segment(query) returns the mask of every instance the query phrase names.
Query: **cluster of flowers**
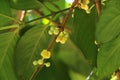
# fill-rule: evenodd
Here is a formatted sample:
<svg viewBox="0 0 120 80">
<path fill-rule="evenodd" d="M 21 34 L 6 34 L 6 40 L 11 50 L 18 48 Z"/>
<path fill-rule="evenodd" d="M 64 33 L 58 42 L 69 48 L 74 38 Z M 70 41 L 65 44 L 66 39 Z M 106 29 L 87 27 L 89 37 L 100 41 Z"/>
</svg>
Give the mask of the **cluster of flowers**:
<svg viewBox="0 0 120 80">
<path fill-rule="evenodd" d="M 59 43 L 63 44 L 67 41 L 68 35 L 68 34 L 65 30 L 61 32 L 60 33 L 58 36 L 59 30 L 59 28 L 55 27 L 52 26 L 49 31 L 48 30 L 49 35 L 58 35 L 57 40 L 56 38 L 56 42 L 61 42 Z M 51 56 L 51 52 L 45 49 L 40 53 L 40 57 L 41 55 L 42 59 L 40 59 L 33 61 L 33 65 L 36 65 L 34 66 L 39 65 L 46 65 L 44 66 L 49 67 L 51 65 L 50 62 L 44 62 L 44 60 L 49 59 Z"/>
<path fill-rule="evenodd" d="M 51 56 L 51 52 L 45 49 L 40 53 L 40 57 L 41 55 L 42 59 L 40 59 L 33 61 L 33 65 L 36 65 L 34 66 L 39 65 L 45 65 L 46 67 L 50 67 L 51 63 L 50 65 L 50 62 L 45 62 L 44 64 L 44 60 L 49 59 Z"/>
<path fill-rule="evenodd" d="M 77 6 L 79 6 L 77 7 L 86 11 L 86 13 L 90 13 L 90 9 L 88 5 L 89 5 L 90 1 L 91 0 L 79 0 L 79 2 Z"/>
<path fill-rule="evenodd" d="M 68 32 L 64 30 L 65 31 L 60 32 L 60 33 L 57 38 L 56 41 L 56 42 L 60 42 L 61 44 L 65 44 L 65 43 L 67 40 L 69 36 L 68 37 Z M 59 28 L 52 26 L 48 32 L 50 35 L 57 35 L 59 32 Z"/>
<path fill-rule="evenodd" d="M 78 6 L 78 8 L 85 10 L 87 14 L 88 12 L 88 15 L 91 11 L 91 9 L 96 5 L 93 4 L 90 8 L 89 6 L 90 0 L 79 0 L 79 2 L 77 6 Z M 101 4 L 104 5 L 106 4 L 104 2 L 107 0 L 101 0 Z"/>
</svg>

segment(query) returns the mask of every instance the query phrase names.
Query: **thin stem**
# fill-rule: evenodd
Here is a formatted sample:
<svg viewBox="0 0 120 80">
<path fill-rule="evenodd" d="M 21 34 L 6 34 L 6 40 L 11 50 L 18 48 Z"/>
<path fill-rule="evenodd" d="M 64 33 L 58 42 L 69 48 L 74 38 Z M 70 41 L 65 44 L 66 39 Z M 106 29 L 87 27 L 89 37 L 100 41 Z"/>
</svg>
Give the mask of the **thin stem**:
<svg viewBox="0 0 120 80">
<path fill-rule="evenodd" d="M 51 18 L 46 17 L 48 18 L 45 18 L 52 22 L 54 26 L 60 28 L 58 27 L 62 25 L 61 24 L 55 21 L 50 19 Z M 45 16 L 44 15 L 42 12 L 38 10 L 34 10 L 35 13 L 41 16 Z M 71 32 L 71 30 L 69 28 L 65 26 L 65 28 L 70 34 Z"/>
<path fill-rule="evenodd" d="M 26 11 L 22 10 L 23 11 L 20 10 L 17 12 L 16 19 L 21 21 L 22 22 L 26 14 Z M 16 28 L 13 28 L 9 31 L 13 31 L 17 29 Z M 14 21 L 13 24 L 18 24 L 18 22 L 16 21 Z M 23 23 L 24 23 L 24 22 L 23 21 Z"/>
<path fill-rule="evenodd" d="M 16 18 L 18 20 L 23 21 L 24 18 L 26 14 L 26 11 L 22 10 L 23 11 L 19 10 L 17 13 Z M 17 23 L 19 22 L 14 21 L 13 24 Z"/>
<path fill-rule="evenodd" d="M 68 8 L 61 10 L 47 15 L 34 19 L 30 21 L 24 23 L 30 23 L 41 19 L 46 18 L 53 15 L 63 12 L 69 10 L 69 8 Z"/>
<path fill-rule="evenodd" d="M 63 27 L 64 29 L 65 24 L 67 21 L 72 12 L 74 8 L 78 2 L 78 0 L 74 0 L 74 1 L 68 12 L 63 21 L 61 25 L 61 27 Z"/>
<path fill-rule="evenodd" d="M 0 13 L 0 16 L 7 18 L 11 20 L 13 20 L 19 23 L 20 24 L 23 22 L 19 20 L 9 16 L 5 15 Z"/>
<path fill-rule="evenodd" d="M 101 0 L 94 0 L 96 7 L 98 14 L 99 16 L 101 12 Z"/>
<path fill-rule="evenodd" d="M 61 30 L 63 27 L 64 29 L 64 26 L 68 19 L 70 15 L 78 1 L 79 0 L 75 0 L 72 5 L 70 9 L 69 7 L 69 10 L 64 19 L 61 25 L 61 27 L 59 31 L 59 32 L 53 39 L 49 45 L 47 49 L 49 52 L 55 43 L 56 41 L 56 40 L 59 35 L 63 30 Z M 38 73 L 43 66 L 44 65 L 41 65 L 37 67 L 37 68 L 33 73 L 30 79 L 31 80 L 35 79 L 34 78 Z M 60 11 L 56 13 L 62 12 Z M 50 15 L 52 15 L 51 13 Z M 66 9 L 65 10 L 66 12 Z"/>
<path fill-rule="evenodd" d="M 49 45 L 47 49 L 49 52 L 55 43 L 57 38 L 61 32 L 60 30 L 59 32 L 54 38 Z"/>
<path fill-rule="evenodd" d="M 34 78 L 35 76 L 36 78 L 36 76 L 40 70 L 41 70 L 44 65 L 44 62 L 43 64 L 38 66 L 33 73 L 30 79 L 31 80 L 35 79 Z"/>
</svg>

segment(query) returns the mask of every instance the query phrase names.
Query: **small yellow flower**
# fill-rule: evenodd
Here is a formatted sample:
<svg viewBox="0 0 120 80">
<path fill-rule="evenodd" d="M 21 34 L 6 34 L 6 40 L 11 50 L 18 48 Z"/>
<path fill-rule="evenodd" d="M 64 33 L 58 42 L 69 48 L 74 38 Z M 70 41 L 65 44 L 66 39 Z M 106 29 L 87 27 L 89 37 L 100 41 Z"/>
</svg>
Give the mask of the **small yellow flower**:
<svg viewBox="0 0 120 80">
<path fill-rule="evenodd" d="M 59 43 L 63 44 L 67 41 L 68 37 L 68 33 L 65 31 L 64 31 L 60 33 L 56 40 L 56 42 L 61 42 Z"/>
<path fill-rule="evenodd" d="M 47 67 L 50 67 L 51 63 L 50 65 L 50 62 L 48 62 L 46 63 L 43 64 Z"/>
<path fill-rule="evenodd" d="M 34 66 L 38 65 L 38 63 L 35 59 L 35 61 L 33 61 L 33 65 L 36 65 Z"/>
<path fill-rule="evenodd" d="M 36 62 L 40 65 L 44 64 L 43 63 L 43 60 L 41 59 L 40 59 Z"/>
<path fill-rule="evenodd" d="M 51 52 L 45 49 L 41 52 L 40 56 L 41 55 L 43 58 L 44 59 L 49 59 L 51 56 Z"/>
<path fill-rule="evenodd" d="M 49 28 L 51 29 L 48 31 L 49 36 L 50 35 L 57 35 L 59 32 L 59 28 L 53 26 Z"/>
<path fill-rule="evenodd" d="M 81 3 L 81 9 L 88 10 L 89 8 L 87 4 L 85 4 Z"/>
</svg>

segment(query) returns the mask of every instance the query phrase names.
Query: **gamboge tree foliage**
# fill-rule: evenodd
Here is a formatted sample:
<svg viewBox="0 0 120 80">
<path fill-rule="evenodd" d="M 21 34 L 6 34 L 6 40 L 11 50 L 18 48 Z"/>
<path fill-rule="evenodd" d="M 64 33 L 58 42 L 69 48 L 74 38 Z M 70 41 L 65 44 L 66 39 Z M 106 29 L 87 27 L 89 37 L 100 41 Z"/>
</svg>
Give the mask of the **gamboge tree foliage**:
<svg viewBox="0 0 120 80">
<path fill-rule="evenodd" d="M 120 32 L 120 0 L 74 0 L 73 3 L 69 4 L 64 0 L 0 0 L 0 80 L 120 80 L 120 69 L 119 71 L 120 63 Z"/>
</svg>

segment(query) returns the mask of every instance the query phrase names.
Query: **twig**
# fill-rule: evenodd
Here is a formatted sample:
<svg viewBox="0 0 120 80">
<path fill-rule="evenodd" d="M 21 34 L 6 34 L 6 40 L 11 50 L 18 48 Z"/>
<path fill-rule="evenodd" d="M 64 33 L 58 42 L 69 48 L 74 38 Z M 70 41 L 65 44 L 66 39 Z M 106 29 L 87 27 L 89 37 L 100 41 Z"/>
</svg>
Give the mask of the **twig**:
<svg viewBox="0 0 120 80">
<path fill-rule="evenodd" d="M 57 35 L 54 38 L 49 45 L 47 49 L 48 51 L 50 51 L 54 44 L 54 45 L 56 40 L 59 35 L 64 30 L 63 28 L 64 28 L 64 26 L 68 19 L 72 11 L 74 8 L 78 1 L 78 0 L 75 0 L 70 8 L 69 8 L 69 10 L 65 17 L 61 25 L 61 27 L 57 36 Z M 30 80 L 33 80 L 34 78 L 38 73 L 43 66 L 43 65 L 38 66 L 37 69 L 34 71 Z M 62 29 L 63 29 L 63 30 Z"/>
<path fill-rule="evenodd" d="M 68 8 L 61 10 L 47 15 L 34 19 L 30 21 L 24 23 L 30 23 L 41 19 L 46 18 L 53 15 L 66 11 L 70 9 L 71 8 Z"/>
<path fill-rule="evenodd" d="M 101 0 L 94 0 L 94 4 L 95 3 L 98 14 L 99 16 L 101 12 Z"/>
<path fill-rule="evenodd" d="M 18 20 L 23 21 L 24 18 L 26 14 L 26 11 L 18 11 L 16 18 Z M 15 21 L 12 23 L 15 24 L 19 22 Z"/>
<path fill-rule="evenodd" d="M 65 24 L 67 21 L 72 12 L 74 8 L 78 2 L 78 0 L 74 0 L 74 1 L 68 12 L 63 21 L 61 25 L 61 27 L 63 27 L 64 29 Z"/>
<path fill-rule="evenodd" d="M 26 11 L 18 11 L 17 16 L 16 14 L 16 19 L 22 22 L 26 14 Z M 13 24 L 18 24 L 19 22 L 18 21 L 14 21 Z M 12 28 L 12 29 L 9 30 L 12 31 L 16 30 L 16 28 Z"/>
<path fill-rule="evenodd" d="M 61 27 L 61 24 L 55 21 L 50 19 L 50 18 L 47 17 L 46 19 L 47 19 L 53 23 L 54 25 L 55 26 L 59 28 L 60 25 Z M 44 14 L 40 11 L 36 9 L 35 11 L 34 9 L 34 12 L 41 16 L 44 16 Z M 71 32 L 71 30 L 69 28 L 65 26 L 65 28 L 70 34 Z"/>
<path fill-rule="evenodd" d="M 35 79 L 34 78 L 42 68 L 44 66 L 44 62 L 43 64 L 38 66 L 33 73 L 30 79 L 31 80 Z"/>
</svg>

